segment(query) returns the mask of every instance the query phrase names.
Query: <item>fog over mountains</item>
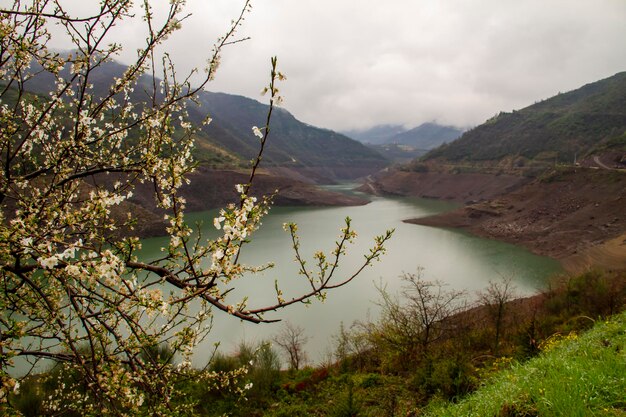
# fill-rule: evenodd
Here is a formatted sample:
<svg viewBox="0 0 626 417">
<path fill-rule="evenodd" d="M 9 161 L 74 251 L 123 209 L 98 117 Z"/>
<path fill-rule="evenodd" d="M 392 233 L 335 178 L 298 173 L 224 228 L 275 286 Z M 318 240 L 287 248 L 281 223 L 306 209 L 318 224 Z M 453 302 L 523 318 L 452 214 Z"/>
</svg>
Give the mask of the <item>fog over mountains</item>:
<svg viewBox="0 0 626 417">
<path fill-rule="evenodd" d="M 346 135 L 363 143 L 374 145 L 406 145 L 419 150 L 428 150 L 433 149 L 440 145 L 454 140 L 461 136 L 463 129 L 451 126 L 444 126 L 434 122 L 428 122 L 411 129 L 407 129 L 400 125 L 380 125 L 364 130 L 355 130 L 342 132 Z"/>
</svg>

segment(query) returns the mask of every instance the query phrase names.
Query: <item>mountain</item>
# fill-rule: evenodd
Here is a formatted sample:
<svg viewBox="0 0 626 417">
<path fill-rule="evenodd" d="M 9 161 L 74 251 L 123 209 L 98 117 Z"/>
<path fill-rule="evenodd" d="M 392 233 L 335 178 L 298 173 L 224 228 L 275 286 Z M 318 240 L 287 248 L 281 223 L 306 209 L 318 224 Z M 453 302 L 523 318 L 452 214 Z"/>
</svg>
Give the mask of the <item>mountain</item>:
<svg viewBox="0 0 626 417">
<path fill-rule="evenodd" d="M 373 145 L 378 145 L 391 143 L 389 140 L 393 137 L 408 130 L 401 125 L 392 125 L 387 124 L 383 125 L 378 125 L 368 129 L 360 130 L 350 130 L 341 132 L 345 135 L 362 143 Z"/>
<path fill-rule="evenodd" d="M 462 135 L 463 130 L 452 126 L 445 126 L 430 122 L 424 123 L 410 130 L 394 135 L 390 140 L 391 143 L 395 143 L 412 146 L 417 149 L 426 150 L 434 149 L 444 143 L 453 141 Z"/>
<path fill-rule="evenodd" d="M 409 130 L 400 125 L 378 125 L 365 130 L 352 130 L 342 132 L 347 136 L 366 144 L 371 145 L 405 145 L 418 150 L 430 150 L 446 142 L 452 141 L 458 138 L 464 131 L 456 127 L 439 125 L 438 123 L 427 122 Z"/>
<path fill-rule="evenodd" d="M 300 122 L 284 108 L 276 108 L 272 116 L 270 136 L 263 158 L 265 167 L 276 166 L 311 171 L 315 177 L 325 179 L 354 178 L 374 172 L 387 165 L 387 160 L 377 152 L 354 140 L 330 130 L 319 128 Z M 245 97 L 221 93 L 202 91 L 197 97 L 199 105 L 189 102 L 188 111 L 191 119 L 198 124 L 209 114 L 213 121 L 198 132 L 195 155 L 200 162 L 213 166 L 231 166 L 244 165 L 258 154 L 259 140 L 252 132 L 252 126 L 264 127 L 269 106 Z M 93 94 L 98 97 L 106 94 L 113 79 L 122 75 L 127 67 L 117 62 L 107 62 L 92 73 Z M 54 79 L 49 73 L 43 71 L 25 84 L 25 88 L 33 93 L 46 94 L 54 85 Z M 139 85 L 130 96 L 133 101 L 140 102 L 149 99 L 142 86 L 149 92 L 153 80 L 145 74 L 140 78 Z M 70 75 L 66 67 L 60 75 Z"/>
<path fill-rule="evenodd" d="M 381 155 L 358 142 L 334 131 L 319 128 L 300 122 L 284 108 L 276 108 L 272 116 L 268 146 L 264 154 L 264 162 L 274 166 L 315 169 L 342 169 L 353 168 L 357 173 L 363 170 L 374 171 L 382 168 L 388 163 Z M 203 130 L 209 140 L 232 153 L 240 155 L 245 159 L 253 158 L 258 151 L 258 140 L 251 131 L 252 126 L 263 127 L 269 106 L 254 100 L 240 96 L 221 93 L 201 92 L 198 98 L 201 106 L 190 110 L 191 117 L 202 117 L 208 112 L 214 121 Z"/>
<path fill-rule="evenodd" d="M 477 235 L 523 245 L 534 252 L 559 259 L 568 272 L 582 272 L 590 268 L 619 269 L 626 267 L 626 219 L 623 215 L 626 207 L 626 71 L 510 113 L 502 113 L 464 134 L 458 140 L 433 150 L 420 160 L 371 176 L 361 190 L 377 193 L 447 199 L 465 202 L 469 205 L 448 213 L 407 221 L 427 226 L 463 228 Z"/>
<path fill-rule="evenodd" d="M 517 159 L 519 164 L 523 164 L 527 161 L 557 161 L 571 163 L 599 150 L 617 150 L 623 152 L 626 148 L 626 71 L 613 76 L 584 86 L 578 89 L 558 95 L 511 113 L 501 113 L 483 124 L 465 133 L 457 140 L 430 152 L 424 159 L 438 159 L 453 162 L 496 162 L 508 157 Z"/>
<path fill-rule="evenodd" d="M 423 156 L 428 151 L 446 142 L 449 142 L 457 138 L 462 134 L 462 130 L 455 127 L 448 126 L 444 126 L 434 123 L 424 123 L 419 126 L 409 130 L 399 125 L 380 125 L 364 130 L 354 130 L 343 132 L 348 136 L 366 144 L 370 148 L 379 153 L 389 160 L 395 163 L 406 163 L 417 157 Z"/>
</svg>

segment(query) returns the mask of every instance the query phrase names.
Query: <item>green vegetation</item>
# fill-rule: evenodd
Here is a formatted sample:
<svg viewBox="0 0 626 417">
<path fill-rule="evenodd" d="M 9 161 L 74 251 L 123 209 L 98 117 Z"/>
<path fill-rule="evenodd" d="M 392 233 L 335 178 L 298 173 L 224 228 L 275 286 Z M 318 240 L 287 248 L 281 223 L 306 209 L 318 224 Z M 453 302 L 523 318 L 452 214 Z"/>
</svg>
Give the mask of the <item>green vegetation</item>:
<svg viewBox="0 0 626 417">
<path fill-rule="evenodd" d="M 612 132 L 612 134 L 608 140 L 604 141 L 597 146 L 593 150 L 594 152 L 609 151 L 615 150 L 618 151 L 626 152 L 626 130 L 620 135 L 616 128 L 616 132 Z"/>
<path fill-rule="evenodd" d="M 0 415 L 114 416 L 129 415 L 169 416 L 212 413 L 221 406 L 229 411 L 245 391 L 254 405 L 256 392 L 274 392 L 279 373 L 275 354 L 266 346 L 240 351 L 235 361 L 217 357 L 205 369 L 192 368 L 191 354 L 212 329 L 212 319 L 229 315 L 254 324 L 273 321 L 263 315 L 296 304 L 324 298 L 329 290 L 346 285 L 383 254 L 392 230 L 377 238 L 354 273 L 337 277 L 339 264 L 356 235 L 347 217 L 333 252 L 314 252 L 315 265 L 306 266 L 295 223 L 288 226 L 300 274 L 308 280 L 302 294 L 284 300 L 279 283 L 268 283 L 277 299 L 257 299 L 258 294 L 234 293 L 244 275 L 260 272 L 271 266 L 241 265 L 241 251 L 268 212 L 272 198 L 249 195 L 265 151 L 273 113 L 280 114 L 277 132 L 283 120 L 297 121 L 287 113 L 274 107 L 281 102 L 277 83 L 285 78 L 277 69 L 277 58 L 270 59 L 270 78 L 266 88 L 269 107 L 247 99 L 242 105 L 250 105 L 264 114 L 255 125 L 244 120 L 246 136 L 256 151 L 243 181 L 229 184 L 237 192 L 212 223 L 220 232 L 209 237 L 197 233 L 185 214 L 191 207 L 182 190 L 192 178 L 211 171 L 192 157 L 195 144 L 208 134 L 187 108 L 202 100 L 205 87 L 213 78 L 223 46 L 239 42 L 231 40 L 251 6 L 248 0 L 213 47 L 203 71 L 191 70 L 186 76 L 169 60 L 164 43 L 187 16 L 184 0 L 168 1 L 167 12 L 154 14 L 149 0 L 134 7 L 131 1 L 110 0 L 95 15 L 85 14 L 61 4 L 13 2 L 1 15 L 0 70 L 5 88 L 0 90 L 0 143 L 3 171 L 0 180 Z M 140 257 L 139 227 L 146 216 L 157 217 L 127 200 L 135 195 L 136 201 L 149 201 L 167 227 L 161 255 L 147 259 Z M 367 162 L 383 159 L 354 141 L 299 124 L 301 132 L 309 134 L 306 145 L 342 155 L 332 141 L 352 143 L 355 151 L 346 151 L 345 168 L 363 153 Z M 109 61 L 121 53 L 123 46 L 111 39 L 113 30 L 124 20 L 146 35 L 128 68 Z M 59 36 L 73 43 L 74 50 L 66 55 L 47 48 Z M 239 160 L 237 152 L 225 152 L 205 161 L 216 165 L 228 158 Z M 198 195 L 206 199 L 207 191 L 200 185 Z M 163 62 L 163 72 L 155 68 L 155 62 Z M 47 31 L 58 22 L 58 32 Z M 152 78 L 159 71 L 162 81 Z"/>
<path fill-rule="evenodd" d="M 405 165 L 399 168 L 404 171 L 415 172 L 424 173 L 429 172 L 429 168 L 427 164 L 423 163 L 418 160 L 414 160 Z"/>
<path fill-rule="evenodd" d="M 208 370 L 234 376 L 219 388 L 191 373 L 177 382 L 179 394 L 196 405 L 189 412 L 202 416 L 358 416 L 582 416 L 595 415 L 620 416 L 626 413 L 624 394 L 626 387 L 626 313 L 619 313 L 626 304 L 626 274 L 595 271 L 572 277 L 561 277 L 539 295 L 524 299 L 515 299 L 515 290 L 510 280 L 495 281 L 477 297 L 477 301 L 468 306 L 466 294 L 448 290 L 443 284 L 424 280 L 420 272 L 404 276 L 405 288 L 397 296 L 380 287 L 382 314 L 378 321 L 357 323 L 341 327 L 335 341 L 333 359 L 319 367 L 280 371 L 277 349 L 265 342 L 254 345 L 242 343 L 233 355 L 216 353 L 210 361 Z M 59 367 L 46 374 L 30 378 L 10 400 L 27 416 L 47 415 L 41 405 L 59 383 L 71 381 L 71 373 L 59 377 Z M 167 362 L 169 355 L 166 349 L 154 348 L 145 353 L 159 358 L 158 363 Z"/>
<path fill-rule="evenodd" d="M 201 91 L 197 95 L 198 104 L 190 102 L 187 107 L 190 122 L 201 128 L 196 133 L 194 155 L 200 163 L 213 167 L 238 167 L 243 164 L 247 167 L 250 159 L 257 156 L 259 142 L 251 130 L 251 126 L 265 126 L 268 109 L 267 105 L 245 97 L 221 93 Z M 315 167 L 369 167 L 374 171 L 385 166 L 388 162 L 379 153 L 354 140 L 332 131 L 311 126 L 299 121 L 285 109 L 278 109 L 272 117 L 271 138 L 264 153 L 264 166 Z M 121 77 L 128 67 L 116 62 L 108 62 L 94 70 L 93 91 L 95 96 L 105 96 L 113 79 Z M 42 73 L 25 84 L 25 89 L 46 96 L 54 83 L 54 78 L 46 73 Z M 143 103 L 150 98 L 138 88 L 129 95 L 134 103 Z M 152 80 L 145 74 L 138 82 L 151 86 Z M 213 121 L 204 127 L 202 123 L 208 113 Z"/>
<path fill-rule="evenodd" d="M 264 155 L 264 164 L 294 167 L 315 167 L 319 166 L 334 167 L 372 167 L 372 171 L 385 166 L 387 162 L 380 154 L 358 142 L 332 131 L 318 128 L 300 122 L 286 110 L 280 108 L 272 116 L 271 137 Z M 229 152 L 239 155 L 245 160 L 253 158 L 258 150 L 258 142 L 250 130 L 250 126 L 264 126 L 267 112 L 267 105 L 245 97 L 220 93 L 200 92 L 199 97 L 202 106 L 190 109 L 190 118 L 200 121 L 203 114 L 209 113 L 213 119 L 212 123 L 203 128 L 203 132 L 212 143 Z"/>
<path fill-rule="evenodd" d="M 576 90 L 556 96 L 512 113 L 501 113 L 479 126 L 465 133 L 459 140 L 441 147 L 429 153 L 425 159 L 441 159 L 453 162 L 469 161 L 473 162 L 488 161 L 497 161 L 507 157 L 520 157 L 534 161 L 573 163 L 575 158 L 580 159 L 591 152 L 604 147 L 620 147 L 623 151 L 624 139 L 623 135 L 626 130 L 626 72 L 621 72 L 609 78 L 586 85 Z"/>
<path fill-rule="evenodd" d="M 508 370 L 499 373 L 482 388 L 458 404 L 434 402 L 425 412 L 425 416 L 478 416 L 482 417 L 497 416 L 565 416 L 622 416 L 626 415 L 626 340 L 626 312 L 605 321 L 601 321 L 591 330 L 579 337 L 573 332 L 564 336 L 556 335 L 543 343 L 543 352 L 536 358 L 522 364 L 516 363 Z"/>
</svg>

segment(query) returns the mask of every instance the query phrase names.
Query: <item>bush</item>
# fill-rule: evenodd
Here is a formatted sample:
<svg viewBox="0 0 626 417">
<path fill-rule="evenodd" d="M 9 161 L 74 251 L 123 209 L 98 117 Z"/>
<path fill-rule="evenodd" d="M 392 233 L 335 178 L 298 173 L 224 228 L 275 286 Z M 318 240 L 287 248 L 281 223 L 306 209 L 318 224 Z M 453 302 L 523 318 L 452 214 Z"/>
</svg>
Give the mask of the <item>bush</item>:
<svg viewBox="0 0 626 417">
<path fill-rule="evenodd" d="M 363 380 L 360 384 L 360 387 L 365 389 L 375 387 L 381 385 L 382 381 L 381 380 L 381 376 L 377 374 L 367 374 Z"/>
<path fill-rule="evenodd" d="M 250 378 L 253 385 L 250 394 L 257 395 L 264 395 L 268 393 L 276 391 L 280 377 L 280 362 L 278 354 L 272 347 L 271 343 L 265 342 L 260 344 L 256 352 L 250 372 Z"/>
<path fill-rule="evenodd" d="M 26 417 L 34 417 L 44 415 L 44 402 L 46 398 L 46 393 L 41 383 L 41 377 L 31 377 L 23 381 L 17 393 L 10 396 L 10 401 L 16 409 Z"/>
<path fill-rule="evenodd" d="M 360 405 L 357 402 L 354 397 L 354 385 L 352 380 L 348 378 L 347 387 L 347 392 L 344 397 L 337 404 L 332 410 L 329 415 L 333 417 L 355 417 L 359 416 L 361 409 Z"/>
<path fill-rule="evenodd" d="M 562 278 L 557 288 L 548 292 L 546 306 L 550 313 L 566 317 L 572 317 L 578 315 L 585 315 L 594 319 L 598 317 L 616 314 L 626 301 L 626 277 L 619 274 L 613 274 L 597 271 L 589 271 L 578 276 Z"/>
<path fill-rule="evenodd" d="M 432 390 L 448 399 L 455 400 L 464 395 L 473 391 L 477 386 L 476 370 L 469 360 L 465 358 L 458 357 L 454 358 L 439 360 L 435 365 L 429 382 Z"/>
</svg>

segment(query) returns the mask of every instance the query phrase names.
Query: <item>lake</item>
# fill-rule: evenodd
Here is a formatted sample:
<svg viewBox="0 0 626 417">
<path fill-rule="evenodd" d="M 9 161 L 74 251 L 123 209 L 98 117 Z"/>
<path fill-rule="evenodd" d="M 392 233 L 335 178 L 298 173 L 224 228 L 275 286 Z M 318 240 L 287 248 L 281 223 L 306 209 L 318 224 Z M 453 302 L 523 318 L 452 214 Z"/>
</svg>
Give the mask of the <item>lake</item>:
<svg viewBox="0 0 626 417">
<path fill-rule="evenodd" d="M 331 251 L 345 217 L 350 216 L 358 237 L 354 246 L 350 247 L 339 272 L 347 275 L 354 271 L 373 242 L 373 237 L 393 227 L 397 230 L 387 246 L 388 250 L 382 260 L 366 270 L 347 286 L 329 292 L 325 303 L 314 301 L 311 306 L 297 305 L 265 317 L 283 319 L 303 328 L 309 340 L 305 348 L 313 364 L 326 356 L 342 321 L 347 327 L 356 320 L 375 319 L 379 310 L 375 302 L 379 297 L 376 287 L 384 284 L 390 292 L 397 292 L 401 287 L 400 276 L 404 273 L 414 273 L 421 267 L 427 280 L 441 280 L 454 289 L 467 290 L 471 296 L 488 285 L 489 281 L 505 277 L 512 277 L 520 295 L 530 294 L 545 286 L 550 276 L 561 271 L 559 263 L 549 258 L 537 256 L 522 248 L 504 243 L 475 237 L 460 231 L 439 229 L 403 223 L 404 219 L 421 217 L 454 209 L 458 204 L 433 200 L 401 197 L 367 197 L 373 200 L 365 206 L 328 208 L 314 207 L 273 207 L 253 237 L 253 242 L 244 248 L 241 259 L 246 265 L 260 265 L 271 261 L 276 264 L 273 269 L 240 280 L 229 302 L 234 304 L 245 295 L 250 295 L 249 308 L 275 302 L 274 280 L 278 279 L 286 300 L 306 289 L 304 278 L 298 275 L 289 234 L 282 229 L 283 222 L 298 223 L 301 240 L 301 252 L 312 263 L 312 254 L 318 250 Z M 195 366 L 205 365 L 214 342 L 221 341 L 221 351 L 228 353 L 235 352 L 239 341 L 256 342 L 270 338 L 281 330 L 282 323 L 256 325 L 243 322 L 217 311 L 214 326 L 209 338 L 197 350 L 194 359 Z M 189 214 L 188 221 L 203 221 L 206 235 L 216 234 L 212 220 L 217 211 Z M 163 238 L 144 239 L 143 257 L 157 256 L 165 242 Z M 349 185 L 331 187 L 339 191 L 348 191 Z"/>
</svg>

